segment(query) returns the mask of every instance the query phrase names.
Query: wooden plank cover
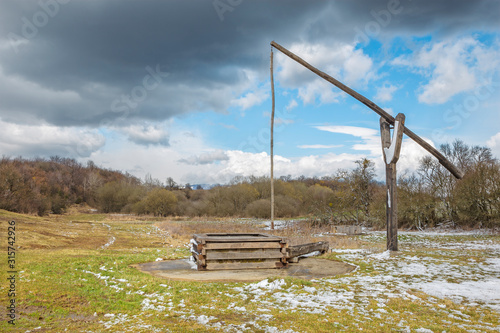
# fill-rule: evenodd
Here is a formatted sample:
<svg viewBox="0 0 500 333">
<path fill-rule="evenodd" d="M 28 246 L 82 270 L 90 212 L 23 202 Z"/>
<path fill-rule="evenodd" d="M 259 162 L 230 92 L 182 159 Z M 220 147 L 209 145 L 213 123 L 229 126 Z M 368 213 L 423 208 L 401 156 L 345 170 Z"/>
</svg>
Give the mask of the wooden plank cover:
<svg viewBox="0 0 500 333">
<path fill-rule="evenodd" d="M 245 249 L 257 249 L 261 248 L 263 249 L 268 248 L 272 248 L 279 249 L 285 246 L 279 242 L 244 242 L 242 243 L 208 243 L 202 248 L 207 250 L 212 249 L 240 249 L 238 248 Z"/>
<path fill-rule="evenodd" d="M 248 269 L 270 269 L 284 267 L 284 266 L 280 261 L 270 260 L 265 260 L 267 261 L 251 262 L 214 262 L 216 263 L 211 262 L 207 264 L 206 269 L 209 270 L 225 270 Z"/>
<path fill-rule="evenodd" d="M 272 250 L 241 251 L 207 251 L 205 257 L 208 263 L 210 263 L 210 260 L 226 260 L 249 259 L 272 259 L 270 258 L 278 259 L 286 257 L 284 253 L 277 249 Z"/>
<path fill-rule="evenodd" d="M 196 234 L 192 237 L 198 242 L 203 244 L 208 243 L 242 242 L 279 242 L 283 241 L 284 242 L 283 238 L 264 234 L 238 234 L 216 233 L 212 233 L 208 234 Z"/>
</svg>

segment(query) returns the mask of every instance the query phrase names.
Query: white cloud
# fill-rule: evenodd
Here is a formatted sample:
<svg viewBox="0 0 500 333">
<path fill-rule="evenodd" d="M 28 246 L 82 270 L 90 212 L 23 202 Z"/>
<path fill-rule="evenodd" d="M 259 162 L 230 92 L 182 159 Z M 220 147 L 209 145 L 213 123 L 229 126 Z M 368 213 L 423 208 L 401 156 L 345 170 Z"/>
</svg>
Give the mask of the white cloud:
<svg viewBox="0 0 500 333">
<path fill-rule="evenodd" d="M 369 138 L 373 136 L 378 135 L 378 131 L 373 129 L 369 128 L 350 126 L 331 126 L 328 125 L 324 126 L 316 126 L 314 127 L 320 130 L 335 133 L 346 134 L 364 138 Z"/>
<path fill-rule="evenodd" d="M 229 158 L 226 153 L 222 150 L 217 150 L 209 152 L 200 154 L 201 155 L 193 155 L 189 157 L 185 158 L 179 160 L 180 163 L 183 163 L 193 165 L 203 165 L 216 163 L 221 161 L 225 161 L 229 159 Z"/>
<path fill-rule="evenodd" d="M 257 153 L 245 152 L 238 150 L 213 150 L 202 154 L 185 156 L 182 152 L 183 144 L 168 146 L 140 146 L 133 143 L 111 151 L 100 150 L 92 154 L 91 159 L 99 165 L 110 168 L 124 170 L 142 178 L 148 173 L 161 180 L 171 177 L 179 183 L 222 183 L 227 183 L 236 176 L 270 176 L 270 155 L 265 152 Z M 354 161 L 367 157 L 375 162 L 377 178 L 381 181 L 385 179 L 385 169 L 380 145 L 376 154 L 354 153 L 345 153 L 341 154 L 329 153 L 321 155 L 308 155 L 291 159 L 278 155 L 274 155 L 276 177 L 289 174 L 295 177 L 303 175 L 309 177 L 316 176 L 333 175 L 339 169 L 351 169 L 355 167 Z M 400 161 L 398 163 L 398 174 L 403 174 L 405 170 L 414 171 L 417 166 L 419 159 L 427 153 L 415 143 L 410 140 L 404 140 Z"/>
<path fill-rule="evenodd" d="M 489 139 L 486 144 L 489 148 L 491 148 L 493 154 L 498 158 L 500 158 L 500 132 L 496 134 Z"/>
<path fill-rule="evenodd" d="M 309 176 L 331 175 L 339 168 L 353 168 L 355 160 L 361 158 L 361 155 L 347 154 L 338 155 L 331 153 L 330 154 L 305 156 L 294 159 L 289 159 L 279 155 L 274 155 L 274 168 L 276 177 L 291 174 L 294 178 L 302 175 Z M 229 160 L 219 166 L 219 170 L 210 173 L 215 183 L 224 183 L 239 175 L 248 176 L 252 175 L 259 176 L 269 176 L 270 172 L 270 155 L 264 152 L 260 153 L 252 153 L 234 150 L 226 152 Z"/>
<path fill-rule="evenodd" d="M 227 150 L 215 149 L 208 144 L 205 138 L 195 131 L 188 131 L 173 125 L 170 135 L 170 146 L 152 145 L 146 146 L 122 141 L 119 137 L 107 139 L 111 141 L 103 148 L 93 152 L 90 158 L 97 164 L 107 168 L 123 170 L 142 178 L 149 172 L 154 177 L 164 181 L 167 177 L 171 177 L 179 183 L 227 183 L 236 176 L 254 176 L 270 175 L 270 155 L 265 152 L 256 153 L 237 150 Z M 295 158 L 287 158 L 280 155 L 274 155 L 276 177 L 289 174 L 295 177 L 302 175 L 309 176 L 321 176 L 334 174 L 339 168 L 346 169 L 351 169 L 355 167 L 354 161 L 367 157 L 375 162 L 377 177 L 380 181 L 385 179 L 385 169 L 378 130 L 368 128 L 348 126 L 317 126 L 318 129 L 335 133 L 348 134 L 361 139 L 352 146 L 354 152 L 338 154 L 333 153 L 308 155 Z M 398 174 L 403 174 L 405 170 L 414 171 L 418 164 L 419 159 L 427 153 L 410 139 L 404 139 L 400 160 L 398 164 Z M 338 145 L 305 145 L 299 148 L 309 149 L 334 148 Z"/>
<path fill-rule="evenodd" d="M 386 107 L 382 108 L 388 113 L 393 116 L 395 116 L 393 108 Z"/>
<path fill-rule="evenodd" d="M 350 126 L 316 126 L 317 129 L 330 132 L 350 135 L 361 138 L 362 142 L 356 143 L 352 146 L 352 150 L 368 151 L 368 154 L 358 155 L 358 158 L 362 157 L 366 157 L 373 160 L 375 164 L 376 174 L 379 179 L 383 180 L 385 176 L 385 162 L 383 161 L 381 141 L 379 131 L 374 129 Z M 397 164 L 398 169 L 398 173 L 413 172 L 417 170 L 421 158 L 429 154 L 426 150 L 412 140 L 410 139 L 404 139 L 403 141 L 400 158 Z M 434 146 L 433 142 L 429 139 L 423 138 L 425 141 Z"/>
<path fill-rule="evenodd" d="M 403 140 L 401 151 L 400 158 L 397 164 L 398 175 L 402 175 L 406 172 L 414 172 L 418 169 L 419 163 L 422 158 L 426 156 L 431 156 L 429 152 L 428 152 L 417 143 L 411 139 L 408 138 Z M 425 138 L 421 138 L 425 141 L 434 147 L 434 143 L 429 139 Z M 381 162 L 384 163 L 382 157 L 381 158 Z"/>
<path fill-rule="evenodd" d="M 105 142 L 104 136 L 97 131 L 84 128 L 72 127 L 59 127 L 45 124 L 37 125 L 23 125 L 6 122 L 0 119 L 0 150 L 3 154 L 11 156 L 21 155 L 26 156 L 39 156 L 44 157 L 57 155 L 75 157 L 73 156 L 88 157 L 92 153 L 104 146 Z"/>
<path fill-rule="evenodd" d="M 298 105 L 297 101 L 294 99 L 293 98 L 285 108 L 287 110 L 291 110 L 297 107 Z"/>
<path fill-rule="evenodd" d="M 275 114 L 274 123 L 276 125 L 286 125 L 293 124 L 295 121 L 291 118 L 295 118 L 292 116 L 289 118 L 276 117 L 276 115 Z M 266 117 L 271 118 L 271 113 L 267 111 L 265 111 L 264 113 L 263 111 L 263 116 Z M 283 114 L 282 112 L 281 114 Z M 288 115 L 290 115 L 289 113 Z"/>
<path fill-rule="evenodd" d="M 391 64 L 406 66 L 412 68 L 418 73 L 428 77 L 429 81 L 421 86 L 418 98 L 419 102 L 430 104 L 441 104 L 446 102 L 455 95 L 464 92 L 480 87 L 489 83 L 488 79 L 498 67 L 500 55 L 499 48 L 489 47 L 470 37 L 445 41 L 437 43 L 428 43 L 421 50 L 415 54 L 410 56 L 401 56 L 395 59 Z"/>
<path fill-rule="evenodd" d="M 364 54 L 362 50 L 355 49 L 353 45 L 338 42 L 331 45 L 298 43 L 293 45 L 288 49 L 296 54 L 315 67 L 323 71 L 350 86 L 354 87 L 364 85 L 375 77 L 372 60 L 368 55 Z M 299 96 L 305 104 L 313 103 L 318 99 L 322 104 L 338 102 L 338 98 L 343 94 L 340 90 L 314 74 L 304 67 L 280 53 L 278 53 L 276 63 L 279 68 L 277 75 L 281 85 L 293 89 L 298 89 Z"/>
<path fill-rule="evenodd" d="M 169 146 L 169 136 L 167 132 L 163 129 L 161 125 L 152 125 L 144 124 L 142 125 L 133 125 L 119 129 L 119 131 L 127 135 L 129 140 L 138 144 L 147 145 L 153 144 L 154 145 L 160 145 Z"/>
<path fill-rule="evenodd" d="M 326 149 L 343 147 L 343 145 L 329 145 L 316 144 L 312 145 L 299 145 L 298 148 L 305 149 Z"/>
<path fill-rule="evenodd" d="M 350 135 L 361 138 L 361 143 L 355 143 L 352 147 L 353 150 L 364 151 L 369 151 L 371 156 L 378 156 L 381 151 L 381 141 L 379 131 L 373 129 L 360 127 L 350 126 L 316 126 L 317 129 L 333 133 L 345 134 Z"/>
<path fill-rule="evenodd" d="M 313 104 L 318 97 L 320 102 L 322 104 L 336 103 L 339 102 L 339 97 L 343 94 L 339 91 L 334 91 L 334 87 L 329 83 L 321 79 L 317 79 L 313 81 L 302 86 L 298 88 L 298 95 L 302 100 L 306 104 Z"/>
<path fill-rule="evenodd" d="M 277 119 L 276 117 L 274 121 L 275 125 L 288 125 L 294 123 L 294 121 L 293 119 L 289 119 L 281 118 L 278 117 Z"/>
<path fill-rule="evenodd" d="M 146 174 L 150 174 L 164 182 L 167 177 L 172 177 L 177 183 L 189 182 L 185 175 L 192 173 L 199 172 L 203 175 L 209 175 L 211 172 L 211 165 L 190 165 L 178 161 L 198 155 L 215 150 L 207 146 L 204 138 L 194 129 L 186 129 L 176 124 L 171 129 L 169 146 L 159 145 L 143 145 L 123 140 L 121 136 L 110 136 L 105 147 L 92 153 L 89 159 L 94 161 L 96 164 L 106 168 L 116 169 L 128 172 L 140 178 L 144 178 Z"/>
<path fill-rule="evenodd" d="M 370 71 L 372 70 L 373 62 L 369 56 L 365 55 L 362 51 L 358 49 L 359 50 L 353 50 L 351 55 L 347 58 L 344 64 L 344 80 L 347 85 L 356 85 L 359 83 L 366 83 L 374 74 Z"/>
<path fill-rule="evenodd" d="M 253 91 L 250 91 L 238 98 L 233 100 L 231 104 L 240 107 L 243 111 L 248 109 L 254 106 L 262 104 L 266 100 L 270 97 L 270 89 L 266 84 L 265 86 Z"/>
<path fill-rule="evenodd" d="M 377 92 L 374 98 L 376 100 L 380 102 L 387 102 L 392 100 L 394 92 L 399 89 L 399 87 L 392 85 L 388 83 L 385 83 L 377 89 Z"/>
</svg>

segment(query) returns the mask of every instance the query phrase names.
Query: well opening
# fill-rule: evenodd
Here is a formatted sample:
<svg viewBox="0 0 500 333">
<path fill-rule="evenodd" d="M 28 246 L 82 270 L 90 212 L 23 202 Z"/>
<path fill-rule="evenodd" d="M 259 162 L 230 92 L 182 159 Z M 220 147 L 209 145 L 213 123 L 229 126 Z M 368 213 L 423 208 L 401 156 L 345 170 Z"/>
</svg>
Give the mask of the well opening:
<svg viewBox="0 0 500 333">
<path fill-rule="evenodd" d="M 197 266 L 198 270 L 222 270 L 255 269 L 284 268 L 288 265 L 287 258 L 288 241 L 286 238 L 257 233 L 208 233 L 206 234 L 194 234 L 191 243 L 191 252 L 194 260 Z"/>
</svg>

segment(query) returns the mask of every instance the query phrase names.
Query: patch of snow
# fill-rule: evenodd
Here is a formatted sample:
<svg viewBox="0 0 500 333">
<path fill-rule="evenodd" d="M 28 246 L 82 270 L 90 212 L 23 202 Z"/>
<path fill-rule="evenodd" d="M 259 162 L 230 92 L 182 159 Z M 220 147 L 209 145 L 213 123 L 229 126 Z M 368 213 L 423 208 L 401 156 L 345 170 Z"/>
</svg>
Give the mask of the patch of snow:
<svg viewBox="0 0 500 333">
<path fill-rule="evenodd" d="M 317 256 L 321 254 L 321 252 L 319 251 L 315 251 L 307 254 L 301 255 L 299 256 L 301 257 L 308 257 Z"/>
<path fill-rule="evenodd" d="M 258 316 L 258 319 L 264 321 L 268 321 L 272 319 L 273 317 L 274 319 L 273 315 L 269 314 L 262 314 Z"/>
<path fill-rule="evenodd" d="M 246 287 L 247 290 L 254 291 L 266 290 L 271 291 L 278 289 L 281 289 L 282 286 L 286 284 L 286 283 L 283 279 L 275 280 L 271 282 L 270 283 L 268 279 L 266 279 L 257 283 L 251 284 Z"/>
<path fill-rule="evenodd" d="M 304 286 L 303 289 L 308 292 L 311 293 L 313 293 L 317 291 L 315 287 L 312 287 Z"/>
<path fill-rule="evenodd" d="M 188 263 L 190 265 L 190 269 L 194 270 L 198 270 L 198 267 L 195 261 L 194 262 L 194 258 L 192 256 L 187 259 L 184 259 L 184 261 Z"/>
<path fill-rule="evenodd" d="M 116 289 L 116 293 L 117 292 L 124 290 L 124 289 L 115 285 L 111 285 L 110 287 Z"/>
<path fill-rule="evenodd" d="M 103 250 L 107 248 L 113 244 L 115 241 L 116 239 L 113 235 L 110 240 L 100 248 L 103 249 Z"/>
<path fill-rule="evenodd" d="M 275 220 L 274 223 L 274 228 L 275 230 L 284 229 L 288 227 L 297 222 L 296 220 Z M 262 222 L 264 223 L 263 224 L 267 226 L 262 230 L 271 230 L 271 221 L 269 220 L 267 220 Z"/>
<path fill-rule="evenodd" d="M 101 321 L 100 323 L 103 323 L 107 330 L 108 329 L 118 324 L 122 324 L 130 320 L 127 314 L 119 314 L 115 316 L 114 314 L 106 314 L 105 317 L 111 318 L 111 320 L 105 322 Z"/>
<path fill-rule="evenodd" d="M 205 315 L 201 315 L 197 317 L 195 316 L 190 316 L 193 317 L 199 323 L 203 325 L 207 325 L 211 320 L 218 319 L 215 317 L 211 316 L 209 317 Z"/>
<path fill-rule="evenodd" d="M 479 281 L 466 281 L 459 283 L 452 283 L 441 281 L 424 282 L 410 285 L 410 287 L 420 290 L 430 295 L 441 298 L 449 298 L 456 301 L 461 301 L 463 298 L 477 302 L 486 302 L 488 306 L 500 312 L 500 278 Z"/>
<path fill-rule="evenodd" d="M 368 252 L 367 250 L 363 249 L 332 249 L 331 252 L 340 253 L 364 253 Z"/>
<path fill-rule="evenodd" d="M 391 254 L 390 250 L 388 250 L 381 253 L 374 254 L 369 256 L 371 258 L 378 259 L 376 260 L 381 260 L 390 259 L 391 258 Z"/>
<path fill-rule="evenodd" d="M 86 273 L 91 274 L 98 278 L 106 281 L 106 280 L 110 278 L 110 276 L 101 275 L 101 273 L 96 273 L 89 271 L 84 270 L 83 272 Z"/>
<path fill-rule="evenodd" d="M 421 328 L 415 330 L 415 332 L 420 333 L 435 333 L 432 330 L 421 327 Z"/>
<path fill-rule="evenodd" d="M 148 298 L 146 298 L 142 301 L 141 306 L 142 304 L 142 311 L 152 310 L 157 311 L 162 311 L 166 310 L 166 307 L 155 299 L 156 300 L 152 300 Z"/>
</svg>

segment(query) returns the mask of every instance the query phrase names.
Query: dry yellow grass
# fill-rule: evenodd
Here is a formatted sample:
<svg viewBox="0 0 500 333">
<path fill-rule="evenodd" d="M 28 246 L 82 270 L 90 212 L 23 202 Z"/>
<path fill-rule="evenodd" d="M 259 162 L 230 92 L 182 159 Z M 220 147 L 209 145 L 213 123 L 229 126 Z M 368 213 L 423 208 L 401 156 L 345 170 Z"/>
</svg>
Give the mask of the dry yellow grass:
<svg viewBox="0 0 500 333">
<path fill-rule="evenodd" d="M 481 305 L 459 304 L 427 295 L 420 291 L 405 290 L 385 277 L 403 270 L 396 259 L 381 261 L 372 257 L 373 252 L 380 253 L 386 247 L 383 234 L 373 233 L 363 237 L 329 235 L 329 228 L 313 228 L 305 222 L 298 222 L 286 228 L 271 232 L 262 230 L 263 223 L 258 221 L 223 219 L 212 221 L 202 218 L 190 220 L 96 214 L 78 210 L 62 216 L 39 217 L 0 211 L 0 239 L 5 243 L 8 220 L 16 220 L 17 263 L 19 267 L 17 305 L 19 320 L 15 328 L 7 324 L 5 313 L 0 311 L 0 331 L 62 332 L 66 330 L 74 332 L 166 332 L 209 332 L 246 330 L 250 332 L 268 331 L 325 332 L 337 331 L 356 332 L 360 330 L 381 332 L 409 330 L 413 332 L 423 327 L 439 332 L 464 331 L 473 328 L 486 332 L 499 331 L 499 313 Z M 327 258 L 347 259 L 359 266 L 355 272 L 342 277 L 313 281 L 286 278 L 278 289 L 262 287 L 257 284 L 229 283 L 207 283 L 172 281 L 151 276 L 133 269 L 130 264 L 153 261 L 158 258 L 177 259 L 189 256 L 188 243 L 193 233 L 209 232 L 264 232 L 287 237 L 294 244 L 328 240 L 332 248 L 353 249 L 364 248 L 360 251 L 330 253 Z M 402 235 L 402 248 L 414 244 L 410 250 L 401 251 L 400 259 L 407 266 L 417 255 L 426 265 L 461 268 L 465 266 L 474 273 L 486 266 L 489 259 L 482 251 L 453 250 L 449 253 L 439 249 L 437 241 L 424 235 Z M 478 241 L 478 237 L 451 236 L 441 240 L 461 244 Z M 392 277 L 405 282 L 420 281 L 420 276 L 401 275 Z M 8 301 L 5 285 L 0 284 L 0 305 Z M 481 244 L 500 243 L 498 236 L 485 236 Z M 6 272 L 6 260 L 1 260 L 0 271 Z M 472 260 L 482 263 L 475 272 Z M 293 307 L 293 301 L 305 299 Z M 271 278 L 266 287 L 274 282 Z"/>
</svg>

